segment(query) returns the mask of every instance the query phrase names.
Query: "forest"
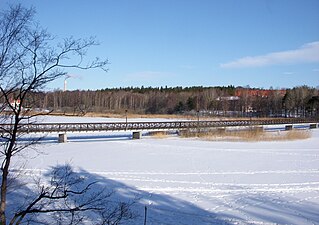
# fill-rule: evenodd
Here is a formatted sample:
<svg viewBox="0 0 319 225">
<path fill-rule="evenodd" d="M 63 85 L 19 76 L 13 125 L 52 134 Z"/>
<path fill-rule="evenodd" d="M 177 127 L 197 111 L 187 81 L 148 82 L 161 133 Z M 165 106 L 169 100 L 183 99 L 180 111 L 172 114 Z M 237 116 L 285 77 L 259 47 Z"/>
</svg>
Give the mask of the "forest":
<svg viewBox="0 0 319 225">
<path fill-rule="evenodd" d="M 84 115 L 89 112 L 102 113 L 117 113 L 122 114 L 126 113 L 143 114 L 184 114 L 208 116 L 254 117 L 319 117 L 319 89 L 306 86 L 300 86 L 289 89 L 260 89 L 245 87 L 236 87 L 232 86 L 220 87 L 204 87 L 200 86 L 192 87 L 145 87 L 108 88 L 100 90 L 81 90 L 67 91 L 57 90 L 49 92 L 34 92 L 27 102 L 33 106 L 32 110 L 48 110 L 58 113 L 64 113 L 76 115 Z"/>
</svg>

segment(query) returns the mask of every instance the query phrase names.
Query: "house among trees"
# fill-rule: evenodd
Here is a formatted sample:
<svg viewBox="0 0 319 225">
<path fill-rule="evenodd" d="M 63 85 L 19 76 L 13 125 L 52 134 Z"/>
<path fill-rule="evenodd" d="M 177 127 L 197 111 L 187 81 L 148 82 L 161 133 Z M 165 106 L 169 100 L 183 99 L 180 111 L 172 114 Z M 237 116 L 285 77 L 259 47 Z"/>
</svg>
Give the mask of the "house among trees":
<svg viewBox="0 0 319 225">
<path fill-rule="evenodd" d="M 20 99 L 13 99 L 10 101 L 10 105 L 14 108 L 18 108 L 20 105 Z"/>
<path fill-rule="evenodd" d="M 258 96 L 263 97 L 269 97 L 275 93 L 279 94 L 283 97 L 284 95 L 285 97 L 286 91 L 285 89 L 276 90 L 270 89 L 267 90 L 263 89 L 255 89 L 237 88 L 235 92 L 235 96 L 240 97 L 244 96 L 245 95 L 249 95 L 250 97 L 254 97 Z"/>
</svg>

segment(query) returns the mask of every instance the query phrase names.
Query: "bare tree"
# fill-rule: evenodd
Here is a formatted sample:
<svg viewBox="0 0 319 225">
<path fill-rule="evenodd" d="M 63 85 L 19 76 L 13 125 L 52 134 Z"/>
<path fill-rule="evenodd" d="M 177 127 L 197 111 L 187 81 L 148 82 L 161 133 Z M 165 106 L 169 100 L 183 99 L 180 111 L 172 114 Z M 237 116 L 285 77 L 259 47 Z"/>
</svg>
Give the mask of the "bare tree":
<svg viewBox="0 0 319 225">
<path fill-rule="evenodd" d="M 41 28 L 34 21 L 35 10 L 25 8 L 20 5 L 16 5 L 1 13 L 0 18 L 0 110 L 1 121 L 0 130 L 1 139 L 0 145 L 1 173 L 0 224 L 18 224 L 29 214 L 68 212 L 74 222 L 76 213 L 91 210 L 96 210 L 104 212 L 99 202 L 107 196 L 101 193 L 90 194 L 85 201 L 74 201 L 74 196 L 81 196 L 89 192 L 95 183 L 93 182 L 84 185 L 81 179 L 73 177 L 70 169 L 62 171 L 57 170 L 53 173 L 49 186 L 39 185 L 39 193 L 17 210 L 11 218 L 7 218 L 8 194 L 10 183 L 10 177 L 13 157 L 24 152 L 24 150 L 34 146 L 38 140 L 20 143 L 19 138 L 22 134 L 18 131 L 33 118 L 41 114 L 29 111 L 35 103 L 34 94 L 42 89 L 50 82 L 64 76 L 68 68 L 89 69 L 99 68 L 107 71 L 108 60 L 95 59 L 89 62 L 84 61 L 87 49 L 98 44 L 94 38 L 84 39 L 67 38 L 60 44 L 54 47 L 50 44 L 55 40 L 46 30 Z M 68 202 L 71 196 L 73 200 L 72 203 Z M 10 190 L 14 192 L 19 190 Z"/>
</svg>

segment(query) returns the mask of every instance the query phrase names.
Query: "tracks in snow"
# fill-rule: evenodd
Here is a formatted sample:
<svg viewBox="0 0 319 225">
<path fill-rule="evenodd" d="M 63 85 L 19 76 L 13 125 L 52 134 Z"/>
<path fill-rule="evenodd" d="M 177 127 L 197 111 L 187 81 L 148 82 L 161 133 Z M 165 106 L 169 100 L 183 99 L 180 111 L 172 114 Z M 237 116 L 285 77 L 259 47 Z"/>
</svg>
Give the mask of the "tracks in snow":
<svg viewBox="0 0 319 225">
<path fill-rule="evenodd" d="M 297 183 L 299 182 L 281 183 L 255 183 L 232 181 L 235 177 L 241 176 L 258 175 L 260 176 L 276 174 L 287 175 L 298 175 L 305 174 L 313 176 L 319 176 L 319 170 L 269 170 L 267 171 L 238 171 L 193 172 L 156 172 L 116 171 L 109 172 L 97 171 L 88 172 L 114 180 L 127 183 L 134 186 L 140 190 L 155 193 L 174 193 L 221 194 L 232 194 L 249 192 L 250 193 L 289 193 L 319 191 L 319 181 Z M 22 170 L 26 174 L 41 174 L 47 172 L 47 170 L 39 169 L 26 169 Z M 203 176 L 208 178 L 204 180 L 198 180 Z M 222 181 L 220 179 L 216 180 L 216 176 L 224 178 Z"/>
<path fill-rule="evenodd" d="M 198 175 L 243 175 L 264 174 L 319 174 L 319 170 L 271 170 L 267 171 L 238 171 L 218 172 L 219 171 L 213 172 L 134 172 L 126 171 L 106 172 L 93 172 L 92 170 L 92 173 L 103 175 L 112 175 L 110 176 L 117 175 L 175 175 L 179 176 Z"/>
</svg>

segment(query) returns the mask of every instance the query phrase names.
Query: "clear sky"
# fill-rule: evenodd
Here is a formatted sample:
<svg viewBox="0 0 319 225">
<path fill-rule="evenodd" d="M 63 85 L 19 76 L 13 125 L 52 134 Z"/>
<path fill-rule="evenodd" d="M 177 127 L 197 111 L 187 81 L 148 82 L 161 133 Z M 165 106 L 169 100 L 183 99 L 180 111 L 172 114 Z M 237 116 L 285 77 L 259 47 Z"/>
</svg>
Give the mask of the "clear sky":
<svg viewBox="0 0 319 225">
<path fill-rule="evenodd" d="M 94 36 L 101 42 L 100 46 L 92 48 L 88 57 L 95 57 L 108 58 L 110 62 L 108 73 L 99 70 L 81 71 L 69 71 L 73 77 L 68 80 L 68 89 L 100 89 L 108 87 L 145 86 L 220 86 L 226 85 L 245 86 L 264 88 L 277 88 L 307 85 L 314 87 L 319 86 L 319 0 L 132 0 L 57 0 L 53 1 L 45 0 L 24 0 L 16 1 L 0 0 L 0 7 L 5 8 L 8 3 L 21 2 L 25 7 L 34 6 L 37 11 L 36 18 L 43 27 L 58 38 L 62 38 L 72 36 L 82 38 Z M 50 84 L 49 89 L 63 88 L 63 79 Z"/>
</svg>

